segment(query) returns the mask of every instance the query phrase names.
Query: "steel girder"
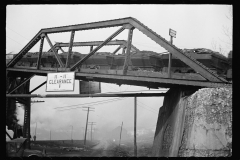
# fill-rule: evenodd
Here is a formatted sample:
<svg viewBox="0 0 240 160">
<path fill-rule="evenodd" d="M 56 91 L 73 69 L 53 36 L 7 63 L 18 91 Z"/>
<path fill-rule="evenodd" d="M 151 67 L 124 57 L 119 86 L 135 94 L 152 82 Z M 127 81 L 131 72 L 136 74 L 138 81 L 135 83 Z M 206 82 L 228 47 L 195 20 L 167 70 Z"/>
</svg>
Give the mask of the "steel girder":
<svg viewBox="0 0 240 160">
<path fill-rule="evenodd" d="M 96 46 L 100 45 L 103 41 L 92 41 L 90 42 L 73 42 L 73 45 L 71 46 L 76 47 L 91 46 Z M 107 45 L 119 45 L 120 48 L 118 49 L 122 48 L 126 48 L 127 46 L 127 41 L 123 40 L 114 40 L 116 41 L 111 41 L 106 44 Z M 69 45 L 69 43 L 66 43 L 58 42 L 54 44 L 54 48 L 60 47 L 58 48 L 61 49 L 61 47 L 68 47 Z M 134 51 L 139 52 L 140 50 L 133 45 L 131 45 L 131 50 Z M 51 49 L 49 49 L 48 52 L 51 52 Z M 113 52 L 114 55 L 114 52 L 118 52 L 116 51 Z M 63 50 L 62 52 L 64 52 Z"/>
<path fill-rule="evenodd" d="M 122 26 L 122 28 L 116 32 L 116 35 L 120 32 L 126 28 L 124 26 L 132 25 L 135 29 L 136 28 L 154 41 L 162 47 L 169 51 L 171 53 L 189 66 L 193 69 L 198 73 L 211 82 L 229 83 L 226 80 L 220 77 L 209 69 L 193 58 L 187 54 L 184 53 L 179 49 L 175 46 L 171 44 L 166 40 L 143 24 L 139 21 L 131 17 L 127 18 L 118 19 L 112 20 L 104 21 L 75 25 L 59 27 L 51 28 L 41 29 L 27 45 L 7 64 L 7 67 L 13 67 L 17 62 L 25 54 L 38 42 L 41 37 L 42 34 L 46 34 L 45 35 L 53 33 L 66 32 L 82 30 L 86 30 L 102 28 Z M 74 65 L 70 70 L 73 70 L 84 61 L 92 55 L 94 54 L 97 49 L 95 48 L 94 50 L 87 55 L 84 59 L 85 60 L 81 60 Z M 97 47 L 98 49 L 109 42 L 115 35 L 112 35 L 100 45 Z M 62 68 L 64 66 L 61 64 L 61 60 L 58 60 L 59 63 Z M 59 59 L 56 53 L 55 54 L 56 58 Z M 54 49 L 53 50 L 55 53 Z"/>
<path fill-rule="evenodd" d="M 79 97 L 77 98 L 94 97 L 155 97 L 164 96 L 167 94 L 165 93 L 124 93 L 119 94 L 117 93 L 107 94 L 101 93 L 103 94 L 43 94 L 45 95 L 39 94 L 21 94 L 7 95 L 5 96 L 9 98 L 22 97 L 28 97 L 35 98 L 33 97 L 46 98 L 74 98 Z"/>
<path fill-rule="evenodd" d="M 231 84 L 219 83 L 215 83 L 207 81 L 201 80 L 195 81 L 197 80 L 179 79 L 167 78 L 167 75 L 163 77 L 154 77 L 149 75 L 144 72 L 140 72 L 138 73 L 142 75 L 135 74 L 134 76 L 134 71 L 129 72 L 124 76 L 122 76 L 122 70 L 113 70 L 109 71 L 99 70 L 82 69 L 81 72 L 76 72 L 76 79 L 86 79 L 87 77 L 91 77 L 97 81 L 101 82 L 114 83 L 118 83 L 117 81 L 121 82 L 121 84 L 137 85 L 146 87 L 152 84 L 152 85 L 165 88 L 175 87 L 180 85 L 187 86 L 208 87 L 212 88 L 213 87 L 231 87 Z M 57 71 L 56 70 L 52 68 L 46 69 L 36 70 L 38 69 L 20 68 L 7 68 L 7 71 L 15 72 L 21 74 L 26 72 L 29 73 L 34 73 L 37 75 L 46 76 L 48 72 L 49 73 L 53 73 Z M 172 74 L 172 77 L 174 77 L 174 74 Z M 143 84 L 146 83 L 146 85 Z"/>
</svg>

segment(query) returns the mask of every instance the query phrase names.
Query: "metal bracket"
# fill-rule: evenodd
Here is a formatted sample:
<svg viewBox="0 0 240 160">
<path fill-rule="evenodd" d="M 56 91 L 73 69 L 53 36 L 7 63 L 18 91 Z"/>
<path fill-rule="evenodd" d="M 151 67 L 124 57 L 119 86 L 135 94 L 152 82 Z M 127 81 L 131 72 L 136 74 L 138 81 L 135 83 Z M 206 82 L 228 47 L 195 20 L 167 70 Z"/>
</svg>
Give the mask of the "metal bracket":
<svg viewBox="0 0 240 160">
<path fill-rule="evenodd" d="M 130 24 L 127 24 L 122 27 L 125 27 L 125 29 L 134 29 L 135 27 Z"/>
</svg>

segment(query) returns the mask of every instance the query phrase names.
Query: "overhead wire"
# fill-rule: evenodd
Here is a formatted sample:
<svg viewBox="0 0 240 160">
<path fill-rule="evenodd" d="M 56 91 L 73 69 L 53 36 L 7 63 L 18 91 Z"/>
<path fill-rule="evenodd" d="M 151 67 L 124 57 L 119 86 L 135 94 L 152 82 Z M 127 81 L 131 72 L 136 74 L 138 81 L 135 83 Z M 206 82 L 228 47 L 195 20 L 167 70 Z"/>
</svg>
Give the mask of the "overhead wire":
<svg viewBox="0 0 240 160">
<path fill-rule="evenodd" d="M 77 107 L 65 109 L 59 110 L 57 111 L 63 111 L 72 109 L 76 109 L 86 107 L 97 105 L 102 104 L 113 102 L 124 99 L 125 98 L 119 98 L 121 99 L 117 99 L 113 101 L 114 100 L 106 102 L 102 103 L 104 102 L 100 103 L 93 104 L 87 105 L 82 106 L 84 107 Z"/>
<path fill-rule="evenodd" d="M 6 37 L 8 38 L 20 45 L 22 46 L 23 45 L 19 43 L 11 38 L 7 36 Z"/>
<path fill-rule="evenodd" d="M 28 39 L 15 31 L 8 27 L 5 27 L 14 32 L 26 40 L 30 40 Z"/>
<path fill-rule="evenodd" d="M 75 106 L 84 105 L 89 105 L 93 104 L 98 103 L 109 101 L 120 99 L 122 99 L 122 97 L 117 97 L 119 98 L 115 98 L 106 100 L 91 102 L 87 103 L 84 103 L 72 105 L 60 107 L 56 107 L 53 109 L 63 108 Z"/>
<path fill-rule="evenodd" d="M 158 111 L 153 108 L 145 104 L 139 100 L 137 101 L 139 102 L 147 107 L 151 108 L 152 110 L 156 111 Z"/>
<path fill-rule="evenodd" d="M 158 114 L 156 111 L 151 110 L 140 104 L 137 105 L 153 113 Z"/>
</svg>

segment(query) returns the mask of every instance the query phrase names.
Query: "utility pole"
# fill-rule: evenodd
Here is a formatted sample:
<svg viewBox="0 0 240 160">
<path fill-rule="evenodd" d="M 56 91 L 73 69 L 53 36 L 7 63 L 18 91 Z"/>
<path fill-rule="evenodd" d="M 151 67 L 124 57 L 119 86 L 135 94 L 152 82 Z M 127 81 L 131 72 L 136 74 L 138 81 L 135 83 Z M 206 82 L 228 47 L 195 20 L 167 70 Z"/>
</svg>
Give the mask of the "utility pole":
<svg viewBox="0 0 240 160">
<path fill-rule="evenodd" d="M 35 133 L 34 137 L 34 141 L 36 141 L 36 131 L 37 127 L 37 123 L 36 121 Z"/>
<path fill-rule="evenodd" d="M 168 70 L 168 78 L 171 78 L 171 72 L 172 58 L 172 53 L 169 53 L 169 57 Z M 177 38 L 176 37 L 176 31 L 175 31 L 171 29 L 169 29 L 170 41 L 171 45 L 173 42 L 173 37 Z"/>
<path fill-rule="evenodd" d="M 86 128 L 82 127 L 83 128 L 82 132 L 83 134 L 83 141 L 84 139 L 84 129 Z"/>
<path fill-rule="evenodd" d="M 136 129 L 137 115 L 137 99 L 138 98 L 134 97 L 134 154 L 136 158 L 137 156 L 137 150 L 136 135 Z"/>
<path fill-rule="evenodd" d="M 73 128 L 73 126 L 72 125 L 69 126 L 72 126 L 71 135 L 71 140 L 73 144 L 72 134 Z"/>
<path fill-rule="evenodd" d="M 88 110 L 84 110 L 82 111 L 87 111 L 87 116 L 86 125 L 85 132 L 84 143 L 84 147 L 86 147 L 86 141 L 87 131 L 88 121 L 89 111 L 95 111 L 93 110 L 89 110 L 89 108 L 95 109 L 91 107 L 81 107 L 84 108 L 88 108 Z"/>
<path fill-rule="evenodd" d="M 97 123 L 95 122 L 89 122 L 89 125 L 91 125 L 91 142 L 92 140 L 92 125 L 97 125 L 93 123 Z"/>
<path fill-rule="evenodd" d="M 119 147 L 120 148 L 121 139 L 121 135 L 122 131 L 123 122 L 122 122 L 120 134 Z"/>
</svg>

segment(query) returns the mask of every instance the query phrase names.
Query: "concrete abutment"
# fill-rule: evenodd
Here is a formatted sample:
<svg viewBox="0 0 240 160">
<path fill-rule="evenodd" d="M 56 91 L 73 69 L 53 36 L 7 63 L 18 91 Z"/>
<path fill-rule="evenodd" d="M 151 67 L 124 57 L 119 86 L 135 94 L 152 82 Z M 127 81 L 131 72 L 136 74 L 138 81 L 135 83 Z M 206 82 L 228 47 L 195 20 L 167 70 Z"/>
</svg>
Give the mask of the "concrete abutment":
<svg viewBox="0 0 240 160">
<path fill-rule="evenodd" d="M 165 97 L 163 105 L 160 109 L 153 143 L 152 154 L 153 157 L 188 157 L 192 156 L 199 157 L 208 157 L 231 156 L 232 152 L 232 88 L 204 88 L 197 90 L 190 90 L 178 88 L 171 88 Z"/>
</svg>

